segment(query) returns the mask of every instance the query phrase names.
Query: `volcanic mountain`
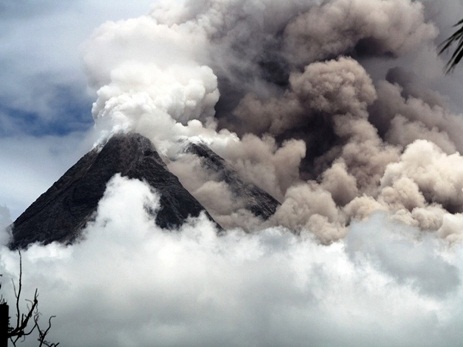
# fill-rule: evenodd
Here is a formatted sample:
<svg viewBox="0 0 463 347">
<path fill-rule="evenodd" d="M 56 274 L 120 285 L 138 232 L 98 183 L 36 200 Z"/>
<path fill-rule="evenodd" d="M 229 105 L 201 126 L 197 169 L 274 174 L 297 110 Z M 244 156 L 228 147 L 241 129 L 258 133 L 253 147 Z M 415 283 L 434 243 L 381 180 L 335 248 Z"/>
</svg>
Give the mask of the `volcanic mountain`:
<svg viewBox="0 0 463 347">
<path fill-rule="evenodd" d="M 68 244 L 80 239 L 82 230 L 88 222 L 94 219 L 99 203 L 105 192 L 108 181 L 116 174 L 129 178 L 143 181 L 160 194 L 160 209 L 156 213 L 149 211 L 153 218 L 153 222 L 163 229 L 174 229 L 183 224 L 188 217 L 197 217 L 201 212 L 205 212 L 209 219 L 214 220 L 202 205 L 184 188 L 176 176 L 169 171 L 149 139 L 135 133 L 113 135 L 105 144 L 93 149 L 85 155 L 19 216 L 12 226 L 12 238 L 9 245 L 11 249 L 24 248 L 35 242 L 46 244 L 56 241 Z M 219 174 L 230 187 L 234 195 L 242 194 L 247 202 L 247 208 L 257 216 L 267 220 L 275 211 L 279 203 L 268 194 L 255 186 L 243 182 L 232 168 L 219 156 L 203 144 L 190 144 L 186 150 L 200 157 L 203 165 Z"/>
</svg>

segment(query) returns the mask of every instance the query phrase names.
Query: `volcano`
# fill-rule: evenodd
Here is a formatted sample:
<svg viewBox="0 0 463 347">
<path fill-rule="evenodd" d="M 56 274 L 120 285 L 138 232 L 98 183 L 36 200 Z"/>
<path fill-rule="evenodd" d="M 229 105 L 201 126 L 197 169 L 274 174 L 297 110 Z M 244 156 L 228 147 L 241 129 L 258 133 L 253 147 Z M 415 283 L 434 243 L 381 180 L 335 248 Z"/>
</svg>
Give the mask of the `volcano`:
<svg viewBox="0 0 463 347">
<path fill-rule="evenodd" d="M 19 216 L 12 226 L 12 238 L 9 245 L 10 249 L 22 249 L 33 243 L 48 244 L 55 241 L 66 244 L 74 243 L 82 237 L 82 231 L 88 223 L 94 220 L 99 203 L 105 192 L 107 184 L 114 175 L 119 174 L 124 177 L 143 181 L 160 194 L 160 211 L 148 211 L 156 225 L 164 229 L 177 229 L 190 217 L 198 217 L 203 211 L 209 219 L 215 222 L 207 211 L 183 186 L 175 175 L 170 172 L 149 139 L 137 133 L 115 134 L 104 144 L 96 147 L 85 155 Z M 264 219 L 270 217 L 276 210 L 278 202 L 268 194 L 250 183 L 244 183 L 230 165 L 206 146 L 202 144 L 190 144 L 186 150 L 200 157 L 204 166 L 216 172 L 229 185 L 236 196 L 243 195 L 251 212 Z M 219 230 L 222 228 L 216 223 Z"/>
</svg>

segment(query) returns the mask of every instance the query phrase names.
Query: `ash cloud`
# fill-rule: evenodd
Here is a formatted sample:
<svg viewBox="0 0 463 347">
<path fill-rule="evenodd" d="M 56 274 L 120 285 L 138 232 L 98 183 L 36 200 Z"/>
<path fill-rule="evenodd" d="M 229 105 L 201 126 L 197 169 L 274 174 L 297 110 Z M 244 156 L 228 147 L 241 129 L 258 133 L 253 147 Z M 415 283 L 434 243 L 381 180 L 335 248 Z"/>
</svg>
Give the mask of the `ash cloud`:
<svg viewBox="0 0 463 347">
<path fill-rule="evenodd" d="M 314 61 L 353 52 L 359 55 L 388 56 L 395 56 L 400 55 L 418 46 L 427 40 L 432 39 L 436 36 L 437 32 L 433 25 L 425 22 L 423 12 L 423 5 L 419 2 L 415 2 L 399 0 L 385 1 L 370 0 L 366 1 L 354 0 L 338 0 L 325 2 L 298 16 L 287 25 L 284 32 L 285 36 L 285 49 L 291 61 L 299 65 L 305 65 Z"/>
<path fill-rule="evenodd" d="M 117 131 L 135 130 L 150 138 L 183 183 L 217 218 L 222 218 L 227 227 L 244 227 L 248 230 L 257 223 L 246 218 L 230 218 L 234 214 L 246 214 L 239 202 L 224 198 L 219 205 L 214 204 L 212 196 L 230 196 L 225 185 L 204 172 L 195 160 L 183 153 L 183 142 L 202 141 L 231 163 L 242 177 L 273 195 L 282 205 L 270 222 L 296 230 L 311 229 L 325 243 L 345 237 L 350 223 L 369 216 L 373 211 L 386 211 L 406 223 L 427 230 L 438 231 L 443 227 L 444 219 L 461 211 L 459 177 L 451 178 L 452 191 L 443 183 L 426 185 L 421 178 L 409 172 L 423 168 L 415 165 L 407 172 L 409 153 L 424 146 L 443 158 L 429 165 L 460 161 L 462 120 L 460 116 L 451 111 L 445 96 L 414 71 L 426 61 L 435 69 L 444 65 L 435 51 L 439 23 L 428 18 L 437 9 L 428 2 L 401 0 L 381 1 L 377 0 L 289 1 L 230 1 L 191 1 L 154 7 L 149 15 L 125 21 L 109 22 L 98 29 L 88 43 L 84 58 L 92 85 L 98 90 L 93 112 L 96 123 L 106 134 Z M 451 176 L 437 170 L 427 170 L 427 182 L 442 182 Z M 439 233 L 454 240 L 453 232 Z"/>
</svg>

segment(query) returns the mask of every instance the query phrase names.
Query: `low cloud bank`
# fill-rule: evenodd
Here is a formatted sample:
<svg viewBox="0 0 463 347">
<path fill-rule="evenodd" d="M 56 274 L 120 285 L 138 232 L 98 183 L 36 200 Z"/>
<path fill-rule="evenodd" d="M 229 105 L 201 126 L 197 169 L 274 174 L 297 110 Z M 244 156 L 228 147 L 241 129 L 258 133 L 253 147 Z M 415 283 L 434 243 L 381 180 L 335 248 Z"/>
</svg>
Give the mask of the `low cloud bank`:
<svg viewBox="0 0 463 347">
<path fill-rule="evenodd" d="M 354 224 L 345 240 L 322 246 L 310 232 L 304 230 L 299 237 L 284 228 L 269 228 L 259 233 L 249 234 L 237 229 L 219 237 L 213 225 L 205 218 L 193 219 L 177 231 L 162 231 L 157 228 L 147 213 L 147 207 L 157 208 L 159 197 L 142 182 L 114 176 L 98 209 L 96 220 L 86 228 L 84 241 L 69 247 L 56 244 L 44 246 L 34 245 L 23 252 L 25 297 L 32 295 L 35 286 L 40 289 L 40 305 L 44 316 L 56 314 L 51 337 L 65 346 L 186 346 L 244 346 L 279 346 L 326 345 L 367 346 L 378 343 L 397 346 L 458 346 L 463 336 L 460 327 L 463 321 L 459 304 L 463 298 L 461 245 L 452 246 L 418 230 L 393 221 L 385 214 L 377 214 L 363 222 Z M 17 277 L 18 255 L 3 248 L 0 259 L 6 296 L 10 301 L 13 293 L 8 279 Z"/>
</svg>

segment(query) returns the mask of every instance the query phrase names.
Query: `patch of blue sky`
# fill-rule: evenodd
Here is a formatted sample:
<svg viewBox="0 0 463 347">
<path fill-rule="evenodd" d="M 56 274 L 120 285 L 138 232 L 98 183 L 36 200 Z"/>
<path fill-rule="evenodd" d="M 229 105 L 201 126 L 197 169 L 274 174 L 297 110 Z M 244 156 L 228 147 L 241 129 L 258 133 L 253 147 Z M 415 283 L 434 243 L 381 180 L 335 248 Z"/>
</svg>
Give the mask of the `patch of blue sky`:
<svg viewBox="0 0 463 347">
<path fill-rule="evenodd" d="M 61 136 L 78 131 L 84 131 L 90 128 L 93 124 L 93 120 L 91 114 L 91 108 L 92 100 L 80 94 L 75 88 L 68 86 L 56 86 L 53 92 L 53 99 L 48 104 L 49 114 L 44 115 L 43 112 L 37 112 L 33 110 L 13 106 L 10 101 L 0 97 L 0 136 L 5 137 L 19 135 L 31 135 L 35 136 L 52 135 L 57 135 Z"/>
</svg>

